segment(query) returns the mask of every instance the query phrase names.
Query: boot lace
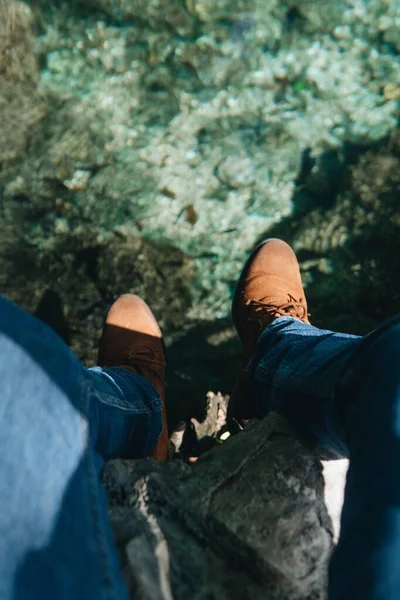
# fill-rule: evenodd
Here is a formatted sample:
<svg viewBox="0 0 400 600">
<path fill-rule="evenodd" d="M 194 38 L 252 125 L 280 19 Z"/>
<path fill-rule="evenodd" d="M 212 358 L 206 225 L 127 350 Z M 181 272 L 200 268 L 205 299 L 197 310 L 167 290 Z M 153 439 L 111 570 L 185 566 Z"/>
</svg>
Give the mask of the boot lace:
<svg viewBox="0 0 400 600">
<path fill-rule="evenodd" d="M 151 371 L 165 386 L 165 381 L 159 374 L 159 368 L 165 368 L 165 362 L 154 350 L 150 345 L 144 345 L 146 344 L 134 349 L 129 349 L 120 353 L 118 357 L 113 360 L 112 364 L 108 363 L 110 367 L 124 365 L 132 367 L 139 374 L 145 376 L 148 371 Z"/>
<path fill-rule="evenodd" d="M 245 305 L 253 309 L 253 316 L 248 319 L 251 321 L 256 321 L 262 323 L 262 317 L 265 316 L 276 318 L 282 316 L 291 316 L 303 320 L 310 316 L 306 309 L 305 300 L 301 297 L 298 301 L 288 293 L 288 302 L 278 305 L 264 301 L 263 299 L 259 300 L 250 299 L 245 301 Z"/>
</svg>

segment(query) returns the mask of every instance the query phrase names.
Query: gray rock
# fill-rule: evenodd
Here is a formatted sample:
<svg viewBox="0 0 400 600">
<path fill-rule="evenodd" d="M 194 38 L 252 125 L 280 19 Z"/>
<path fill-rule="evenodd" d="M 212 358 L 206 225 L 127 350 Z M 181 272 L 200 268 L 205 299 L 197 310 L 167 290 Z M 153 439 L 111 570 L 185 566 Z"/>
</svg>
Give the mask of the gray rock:
<svg viewBox="0 0 400 600">
<path fill-rule="evenodd" d="M 316 456 L 296 439 L 294 432 L 281 418 L 272 414 L 261 422 L 251 424 L 243 432 L 204 454 L 192 468 L 178 460 L 165 465 L 159 465 L 150 460 L 140 461 L 112 461 L 106 467 L 104 477 L 110 500 L 110 516 L 131 598 L 180 599 L 200 598 L 231 599 L 321 600 L 326 598 L 327 567 L 332 548 L 333 528 L 323 500 L 324 484 L 320 462 Z"/>
</svg>

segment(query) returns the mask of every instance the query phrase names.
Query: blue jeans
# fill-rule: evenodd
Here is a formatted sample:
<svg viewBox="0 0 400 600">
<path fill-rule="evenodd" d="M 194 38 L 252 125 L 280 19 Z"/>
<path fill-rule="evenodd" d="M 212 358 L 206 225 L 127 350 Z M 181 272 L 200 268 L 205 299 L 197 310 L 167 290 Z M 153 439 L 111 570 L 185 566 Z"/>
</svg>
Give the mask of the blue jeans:
<svg viewBox="0 0 400 600">
<path fill-rule="evenodd" d="M 277 410 L 296 425 L 310 440 L 317 441 L 339 457 L 350 457 L 341 525 L 341 535 L 330 564 L 329 600 L 397 600 L 400 596 L 400 434 L 400 318 L 395 318 L 364 338 L 321 330 L 291 317 L 278 318 L 263 332 L 248 368 L 253 380 L 256 399 L 262 412 Z"/>
<path fill-rule="evenodd" d="M 99 482 L 99 474 L 105 459 L 118 456 L 135 458 L 147 455 L 155 444 L 162 429 L 160 398 L 145 378 L 120 369 L 85 369 L 56 335 L 43 324 L 0 296 L 0 600 L 72 599 L 76 600 L 127 599 L 108 520 L 105 494 Z M 397 600 L 400 588 L 400 484 L 396 476 L 400 433 L 400 376 L 397 365 L 400 348 L 400 321 L 396 320 L 363 338 L 324 331 L 290 318 L 278 318 L 263 332 L 249 366 L 258 403 L 262 411 L 278 410 L 313 440 L 317 440 L 339 456 L 350 456 L 350 460 L 340 540 L 331 562 L 329 600 Z"/>
<path fill-rule="evenodd" d="M 104 461 L 112 457 L 146 457 L 156 444 L 162 428 L 161 401 L 151 384 L 143 377 L 122 369 L 85 369 L 58 336 L 45 325 L 0 296 L 0 600 L 72 600 L 126 599 L 127 595 L 109 525 L 106 498 L 99 477 Z"/>
</svg>

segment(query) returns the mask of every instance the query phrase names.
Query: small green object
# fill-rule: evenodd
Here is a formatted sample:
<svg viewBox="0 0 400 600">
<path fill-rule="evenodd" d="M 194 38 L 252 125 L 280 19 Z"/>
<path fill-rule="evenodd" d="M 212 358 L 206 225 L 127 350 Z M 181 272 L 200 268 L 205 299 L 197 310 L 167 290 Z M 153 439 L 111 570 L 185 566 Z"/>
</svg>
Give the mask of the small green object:
<svg viewBox="0 0 400 600">
<path fill-rule="evenodd" d="M 293 84 L 293 88 L 297 93 L 306 89 L 306 83 L 300 79 Z"/>
</svg>

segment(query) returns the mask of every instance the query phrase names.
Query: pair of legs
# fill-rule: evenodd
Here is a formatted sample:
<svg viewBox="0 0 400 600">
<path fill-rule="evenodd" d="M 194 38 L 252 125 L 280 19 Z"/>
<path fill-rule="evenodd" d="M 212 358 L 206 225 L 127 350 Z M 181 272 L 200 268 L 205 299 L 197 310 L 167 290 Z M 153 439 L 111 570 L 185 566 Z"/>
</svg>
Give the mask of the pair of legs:
<svg viewBox="0 0 400 600">
<path fill-rule="evenodd" d="M 135 458 L 148 456 L 155 446 L 162 428 L 162 404 L 160 396 L 148 379 L 130 370 L 112 367 L 108 369 L 85 369 L 58 336 L 44 324 L 0 296 L 0 499 L 0 596 L 1 600 L 72 599 L 77 600 L 126 599 L 127 595 L 121 574 L 107 516 L 107 501 L 99 479 L 101 469 L 106 459 L 117 456 Z"/>
<path fill-rule="evenodd" d="M 106 500 L 98 477 L 105 460 L 112 457 L 145 457 L 152 452 L 162 431 L 163 367 L 157 331 L 147 331 L 142 312 L 114 323 L 103 338 L 103 368 L 85 369 L 52 331 L 8 301 L 0 298 L 0 495 L 3 503 L 0 513 L 0 598 L 69 598 L 81 599 L 127 598 L 108 522 Z M 400 486 L 396 477 L 400 431 L 400 378 L 395 361 L 400 347 L 400 322 L 393 321 L 365 338 L 319 330 L 308 323 L 306 303 L 299 296 L 299 276 L 289 251 L 275 242 L 257 251 L 245 268 L 234 302 L 234 319 L 244 347 L 244 368 L 232 403 L 231 416 L 238 419 L 278 410 L 309 436 L 340 456 L 350 456 L 350 461 L 340 539 L 331 563 L 329 600 L 395 600 L 400 588 L 400 569 L 397 563 L 400 552 Z"/>
</svg>

